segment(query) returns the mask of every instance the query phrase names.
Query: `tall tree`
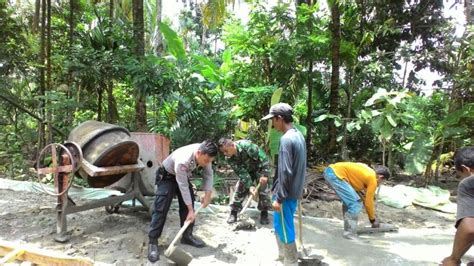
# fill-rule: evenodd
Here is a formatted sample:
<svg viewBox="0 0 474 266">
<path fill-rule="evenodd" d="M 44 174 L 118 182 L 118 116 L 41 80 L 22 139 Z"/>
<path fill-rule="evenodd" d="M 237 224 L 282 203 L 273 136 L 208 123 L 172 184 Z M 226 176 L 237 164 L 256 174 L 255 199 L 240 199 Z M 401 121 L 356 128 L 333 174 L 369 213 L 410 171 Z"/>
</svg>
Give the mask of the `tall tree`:
<svg viewBox="0 0 474 266">
<path fill-rule="evenodd" d="M 163 39 L 159 26 L 162 21 L 163 1 L 164 0 L 156 0 L 156 21 L 155 40 L 155 51 L 157 55 L 158 55 L 162 54 L 163 50 Z"/>
<path fill-rule="evenodd" d="M 317 79 L 316 71 L 314 71 L 315 65 L 327 58 L 328 46 L 329 42 L 325 30 L 321 28 L 320 17 L 317 16 L 318 6 L 315 6 L 315 2 L 310 0 L 304 1 L 297 1 L 296 18 L 297 16 L 297 29 L 293 37 L 301 48 L 297 50 L 299 64 L 301 64 L 306 71 L 306 73 L 298 75 L 304 81 L 307 91 L 307 97 L 306 102 L 307 110 L 305 124 L 307 130 L 306 137 L 307 152 L 311 155 L 314 146 L 312 140 L 314 127 L 313 116 L 314 109 L 313 102 L 313 92 L 319 88 Z"/>
<path fill-rule="evenodd" d="M 68 35 L 68 51 L 69 55 L 73 55 L 74 38 L 75 20 L 75 12 L 77 1 L 69 0 L 69 13 L 68 22 L 69 26 Z M 75 90 L 73 90 L 73 83 L 74 79 L 73 74 L 70 68 L 68 68 L 67 79 L 67 93 L 66 97 L 69 99 L 75 98 L 74 97 Z M 74 115 L 74 109 L 68 109 L 66 116 L 66 125 L 73 125 Z"/>
<path fill-rule="evenodd" d="M 108 122 L 113 124 L 117 122 L 119 118 L 119 115 L 117 107 L 117 103 L 115 98 L 113 94 L 114 83 L 114 79 L 108 79 L 105 83 L 104 85 L 106 89 L 107 93 L 107 104 L 108 102 L 107 109 L 107 120 Z M 109 32 L 108 39 L 110 39 L 110 45 L 109 49 L 113 50 L 114 49 L 113 38 L 112 31 L 113 33 L 114 13 L 114 0 L 110 0 L 109 5 L 109 26 L 108 24 Z"/>
<path fill-rule="evenodd" d="M 44 99 L 46 89 L 45 78 L 45 66 L 46 34 L 46 0 L 41 0 L 41 25 L 40 42 L 39 69 L 40 67 L 39 80 L 39 89 L 38 96 L 40 96 L 39 107 L 40 117 L 45 118 L 45 97 Z M 39 121 L 38 134 L 38 151 L 39 153 L 46 144 L 45 133 L 45 124 Z"/>
<path fill-rule="evenodd" d="M 340 49 L 341 35 L 340 16 L 339 1 L 335 0 L 333 1 L 328 1 L 331 11 L 331 26 L 330 24 L 332 38 L 331 45 L 331 66 L 332 64 L 331 77 L 330 91 L 329 102 L 329 113 L 334 116 L 338 115 L 339 93 L 339 79 L 340 75 L 339 71 L 340 65 Z M 336 147 L 337 134 L 337 130 L 335 125 L 332 121 L 329 125 L 329 141 L 328 152 L 334 151 Z"/>
<path fill-rule="evenodd" d="M 52 84 L 51 54 L 51 0 L 47 0 L 47 19 L 46 23 L 47 27 L 46 50 L 46 88 L 47 92 L 51 92 Z M 48 130 L 47 139 L 48 143 L 52 143 L 52 113 L 51 108 L 47 108 L 50 106 L 46 106 L 46 114 L 48 123 L 47 126 Z"/>
<path fill-rule="evenodd" d="M 35 0 L 35 11 L 33 19 L 32 33 L 36 33 L 39 27 L 40 12 L 41 4 L 41 0 Z"/>
<path fill-rule="evenodd" d="M 139 61 L 141 61 L 144 55 L 145 40 L 144 35 L 144 28 L 143 5 L 143 0 L 133 0 L 133 33 L 135 45 L 135 54 Z M 137 87 L 139 88 L 135 88 L 136 94 L 135 106 L 136 116 L 136 130 L 143 131 L 147 129 L 146 120 L 146 98 L 145 91 L 141 88 Z"/>
</svg>

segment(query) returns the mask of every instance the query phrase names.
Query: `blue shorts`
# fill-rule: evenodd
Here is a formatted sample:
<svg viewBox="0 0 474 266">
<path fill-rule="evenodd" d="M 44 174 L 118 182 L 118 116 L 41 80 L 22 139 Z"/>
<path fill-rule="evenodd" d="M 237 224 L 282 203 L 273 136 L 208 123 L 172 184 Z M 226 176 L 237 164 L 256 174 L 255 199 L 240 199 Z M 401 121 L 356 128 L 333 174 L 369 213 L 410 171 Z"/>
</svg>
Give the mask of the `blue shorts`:
<svg viewBox="0 0 474 266">
<path fill-rule="evenodd" d="M 297 199 L 285 199 L 281 204 L 281 211 L 279 212 L 274 211 L 273 215 L 274 217 L 274 228 L 276 233 L 281 241 L 286 244 L 295 243 L 295 234 L 294 215 L 296 211 L 297 205 Z M 273 196 L 271 200 L 276 201 L 275 196 Z"/>
<path fill-rule="evenodd" d="M 327 167 L 324 172 L 324 176 L 325 180 L 329 183 L 343 203 L 347 208 L 348 213 L 353 214 L 359 214 L 362 209 L 362 203 L 360 197 L 351 185 L 345 180 L 337 177 L 333 169 L 329 167 Z"/>
</svg>

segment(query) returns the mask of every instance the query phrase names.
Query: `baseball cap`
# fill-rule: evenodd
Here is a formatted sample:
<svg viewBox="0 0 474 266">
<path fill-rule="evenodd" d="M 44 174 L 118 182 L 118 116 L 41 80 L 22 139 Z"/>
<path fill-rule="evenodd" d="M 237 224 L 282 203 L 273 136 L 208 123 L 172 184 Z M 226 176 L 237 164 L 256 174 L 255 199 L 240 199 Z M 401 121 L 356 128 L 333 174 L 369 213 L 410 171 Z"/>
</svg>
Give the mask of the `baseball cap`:
<svg viewBox="0 0 474 266">
<path fill-rule="evenodd" d="M 268 114 L 260 120 L 267 120 L 275 116 L 281 115 L 282 116 L 289 116 L 291 117 L 293 113 L 293 110 L 291 106 L 285 103 L 279 103 L 272 105 L 270 109 Z"/>
</svg>

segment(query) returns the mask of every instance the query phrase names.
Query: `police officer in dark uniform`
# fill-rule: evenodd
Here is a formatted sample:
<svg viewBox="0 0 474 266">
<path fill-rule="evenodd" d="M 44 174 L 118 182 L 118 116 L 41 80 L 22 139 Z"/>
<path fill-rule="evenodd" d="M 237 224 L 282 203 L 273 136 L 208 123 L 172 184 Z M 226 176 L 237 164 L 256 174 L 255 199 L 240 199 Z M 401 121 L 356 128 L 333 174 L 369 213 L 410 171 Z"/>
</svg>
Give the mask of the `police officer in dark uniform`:
<svg viewBox="0 0 474 266">
<path fill-rule="evenodd" d="M 193 221 L 182 235 L 181 243 L 199 247 L 205 246 L 204 241 L 192 235 L 194 224 L 195 215 L 193 206 L 195 199 L 189 179 L 192 175 L 192 171 L 199 166 L 203 168 L 203 188 L 205 194 L 201 201 L 201 207 L 206 208 L 211 200 L 213 177 L 212 162 L 218 151 L 216 144 L 210 141 L 203 141 L 205 142 L 185 146 L 176 150 L 163 161 L 163 165 L 157 172 L 157 188 L 152 217 L 149 232 L 148 258 L 150 262 L 155 262 L 159 260 L 158 239 L 161 235 L 171 203 L 175 195 L 178 196 L 180 223 L 182 227 L 186 220 Z"/>
</svg>

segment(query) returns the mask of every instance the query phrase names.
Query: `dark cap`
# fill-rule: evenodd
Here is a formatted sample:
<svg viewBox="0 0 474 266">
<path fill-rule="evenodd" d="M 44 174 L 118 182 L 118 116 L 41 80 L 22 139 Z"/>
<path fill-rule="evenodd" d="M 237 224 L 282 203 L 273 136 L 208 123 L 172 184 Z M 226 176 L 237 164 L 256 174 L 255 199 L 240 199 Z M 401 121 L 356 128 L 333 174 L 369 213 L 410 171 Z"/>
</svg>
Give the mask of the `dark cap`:
<svg viewBox="0 0 474 266">
<path fill-rule="evenodd" d="M 267 120 L 274 117 L 279 115 L 282 116 L 291 117 L 293 114 L 293 110 L 291 106 L 285 103 L 279 103 L 272 105 L 269 111 L 269 114 L 268 114 L 260 120 Z"/>
</svg>

